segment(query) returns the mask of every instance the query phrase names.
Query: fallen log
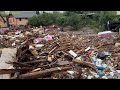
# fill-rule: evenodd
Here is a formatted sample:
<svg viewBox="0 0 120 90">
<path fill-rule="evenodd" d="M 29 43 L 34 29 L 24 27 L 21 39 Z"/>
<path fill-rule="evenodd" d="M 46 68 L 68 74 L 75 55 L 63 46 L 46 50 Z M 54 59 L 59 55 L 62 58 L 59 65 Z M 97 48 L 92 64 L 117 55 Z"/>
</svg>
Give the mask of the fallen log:
<svg viewBox="0 0 120 90">
<path fill-rule="evenodd" d="M 9 64 L 13 64 L 14 66 L 27 67 L 32 67 L 32 65 L 30 65 L 18 62 L 9 62 L 11 61 L 5 63 Z"/>
<path fill-rule="evenodd" d="M 45 62 L 49 62 L 46 60 L 35 60 L 35 61 L 23 62 L 23 64 L 29 64 L 36 63 Z"/>
<path fill-rule="evenodd" d="M 30 73 L 22 74 L 17 78 L 20 79 L 36 79 L 44 76 L 51 75 L 51 74 L 59 72 L 68 70 L 72 68 L 73 67 L 54 67 L 56 68 L 52 68 L 41 71 Z"/>
<path fill-rule="evenodd" d="M 32 69 L 0 69 L 0 74 L 10 74 L 22 71 L 27 71 Z"/>
<path fill-rule="evenodd" d="M 91 68 L 97 72 L 96 66 L 93 64 L 89 62 L 84 61 L 80 61 L 75 59 L 74 61 L 73 59 L 73 62 L 83 66 L 86 66 Z"/>
</svg>

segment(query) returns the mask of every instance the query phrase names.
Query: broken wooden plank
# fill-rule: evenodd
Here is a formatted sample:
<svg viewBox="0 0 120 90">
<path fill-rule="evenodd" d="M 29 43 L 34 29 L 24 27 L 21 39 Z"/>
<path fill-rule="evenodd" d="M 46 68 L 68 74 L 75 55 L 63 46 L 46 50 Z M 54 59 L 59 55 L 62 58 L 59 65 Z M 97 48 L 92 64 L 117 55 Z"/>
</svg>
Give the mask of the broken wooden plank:
<svg viewBox="0 0 120 90">
<path fill-rule="evenodd" d="M 18 62 L 5 62 L 8 64 L 13 64 L 14 66 L 27 67 L 32 67 L 34 66 L 30 65 Z"/>
<path fill-rule="evenodd" d="M 0 69 L 0 74 L 10 74 L 22 71 L 27 71 L 32 69 Z"/>
<path fill-rule="evenodd" d="M 13 65 L 7 64 L 4 62 L 10 62 L 8 61 L 14 62 L 16 57 L 17 49 L 18 48 L 4 48 L 3 50 L 2 48 L 2 53 L 0 59 L 0 69 L 7 69 L 11 67 L 13 67 Z M 5 75 L 0 75 L 0 79 L 10 79 L 11 75 L 9 74 L 3 74 Z M 12 52 L 12 53 L 11 54 L 11 52 Z"/>
<path fill-rule="evenodd" d="M 49 62 L 46 60 L 35 60 L 33 61 L 23 62 L 23 64 L 29 64 L 42 62 Z"/>
<path fill-rule="evenodd" d="M 58 63 L 55 63 L 60 66 L 61 66 L 73 64 L 72 62 L 66 61 L 58 61 Z"/>
<path fill-rule="evenodd" d="M 30 73 L 22 74 L 17 78 L 20 79 L 36 79 L 41 77 L 44 76 L 50 75 L 57 72 L 64 71 L 71 69 L 73 67 L 54 67 L 56 68 L 52 68 L 41 71 Z"/>
<path fill-rule="evenodd" d="M 59 47 L 59 46 L 60 45 L 56 46 L 51 50 L 49 52 L 50 56 L 52 52 Z"/>
<path fill-rule="evenodd" d="M 93 64 L 89 62 L 84 61 L 80 61 L 75 59 L 74 61 L 73 59 L 73 62 L 83 66 L 86 66 L 91 68 L 97 72 L 96 66 Z"/>
</svg>

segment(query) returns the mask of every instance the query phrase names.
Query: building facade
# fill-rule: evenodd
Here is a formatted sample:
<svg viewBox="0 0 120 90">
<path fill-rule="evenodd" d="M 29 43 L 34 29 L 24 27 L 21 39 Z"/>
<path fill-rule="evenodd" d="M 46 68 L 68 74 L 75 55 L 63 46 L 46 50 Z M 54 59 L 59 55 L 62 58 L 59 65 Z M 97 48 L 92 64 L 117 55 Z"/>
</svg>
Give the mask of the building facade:
<svg viewBox="0 0 120 90">
<path fill-rule="evenodd" d="M 0 28 L 7 27 L 7 18 L 8 14 L 7 16 L 4 11 L 0 11 Z"/>
<path fill-rule="evenodd" d="M 37 15 L 36 12 L 37 11 L 12 11 L 11 13 L 10 11 L 9 21 L 9 25 L 15 25 L 13 26 L 23 25 L 27 25 L 28 21 L 29 18 L 35 15 Z"/>
</svg>

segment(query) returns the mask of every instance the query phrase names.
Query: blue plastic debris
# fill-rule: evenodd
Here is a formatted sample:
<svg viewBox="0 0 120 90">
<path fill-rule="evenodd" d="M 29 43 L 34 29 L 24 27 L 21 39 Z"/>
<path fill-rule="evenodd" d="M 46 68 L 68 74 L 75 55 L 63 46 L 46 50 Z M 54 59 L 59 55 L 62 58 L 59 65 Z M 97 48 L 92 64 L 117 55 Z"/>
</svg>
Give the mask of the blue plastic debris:
<svg viewBox="0 0 120 90">
<path fill-rule="evenodd" d="M 98 73 L 99 76 L 104 76 L 104 73 L 100 71 Z"/>
<path fill-rule="evenodd" d="M 102 66 L 97 66 L 97 69 L 100 70 L 106 69 Z"/>
</svg>

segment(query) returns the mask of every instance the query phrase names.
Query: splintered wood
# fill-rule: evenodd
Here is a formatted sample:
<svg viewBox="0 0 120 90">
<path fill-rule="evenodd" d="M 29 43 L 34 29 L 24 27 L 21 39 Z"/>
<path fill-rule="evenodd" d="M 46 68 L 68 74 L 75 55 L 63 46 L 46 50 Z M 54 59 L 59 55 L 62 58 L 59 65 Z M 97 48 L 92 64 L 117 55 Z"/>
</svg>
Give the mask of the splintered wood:
<svg viewBox="0 0 120 90">
<path fill-rule="evenodd" d="M 52 68 L 41 71 L 36 72 L 32 73 L 28 73 L 20 75 L 18 78 L 21 79 L 34 79 L 39 78 L 43 76 L 52 75 L 50 74 L 62 71 L 65 71 L 71 69 L 71 67 L 54 67 L 56 68 Z"/>
<path fill-rule="evenodd" d="M 45 32 L 39 31 L 41 29 L 30 30 L 26 31 L 28 30 L 23 31 L 18 34 L 18 32 L 14 31 L 9 32 L 9 34 L 5 36 L 1 36 L 0 43 L 1 41 L 1 46 L 8 47 L 13 47 L 10 49 L 11 48 L 0 50 L 0 79 L 4 78 L 7 79 L 11 78 L 12 79 L 45 79 L 49 78 L 56 79 L 73 79 L 77 78 L 81 79 L 83 78 L 87 78 L 86 73 L 87 75 L 90 70 L 92 70 L 98 74 L 97 67 L 93 63 L 90 57 L 89 53 L 88 53 L 84 50 L 89 47 L 94 47 L 93 51 L 107 51 L 111 53 L 112 53 L 112 57 L 114 57 L 113 64 L 117 64 L 116 67 L 119 68 L 120 66 L 119 64 L 120 62 L 119 58 L 115 58 L 119 56 L 120 55 L 115 53 L 120 53 L 119 45 L 120 37 L 116 36 L 114 36 L 118 38 L 112 38 L 110 39 L 106 38 L 102 39 L 96 36 L 98 35 L 85 35 L 75 34 L 71 32 L 63 32 L 59 31 L 57 28 L 47 29 Z M 7 77 L 1 77 L 1 75 L 6 75 L 7 73 Z M 46 36 L 48 36 L 51 38 L 46 38 Z M 12 48 L 16 46 L 17 49 Z M 37 39 L 37 45 L 36 42 L 35 42 Z M 116 48 L 115 46 L 116 43 Z M 72 51 L 71 53 L 69 52 Z"/>
</svg>

